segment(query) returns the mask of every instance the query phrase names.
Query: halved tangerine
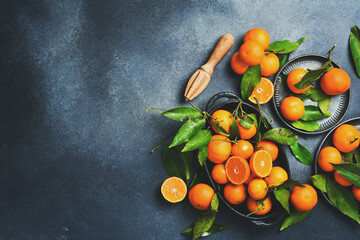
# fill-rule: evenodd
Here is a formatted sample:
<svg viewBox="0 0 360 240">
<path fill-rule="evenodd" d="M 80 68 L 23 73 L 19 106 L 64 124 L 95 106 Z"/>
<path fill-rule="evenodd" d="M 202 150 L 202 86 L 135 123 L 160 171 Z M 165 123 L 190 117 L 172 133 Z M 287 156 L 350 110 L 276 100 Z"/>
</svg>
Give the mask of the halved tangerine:
<svg viewBox="0 0 360 240">
<path fill-rule="evenodd" d="M 181 179 L 177 177 L 170 177 L 164 181 L 161 187 L 161 192 L 164 198 L 168 201 L 172 203 L 176 203 L 182 201 L 185 197 L 187 193 L 187 187 L 184 181 Z"/>
<path fill-rule="evenodd" d="M 272 160 L 271 156 L 267 151 L 263 150 L 259 150 L 255 152 L 254 153 L 251 157 L 249 162 L 250 168 L 254 175 L 258 176 L 259 177 L 265 177 L 269 175 L 271 171 L 272 167 Z"/>
<path fill-rule="evenodd" d="M 258 99 L 259 103 L 260 104 L 264 104 L 270 101 L 274 94 L 274 86 L 272 82 L 269 79 L 262 77 L 260 82 L 258 86 L 254 88 L 254 89 L 250 97 L 248 98 L 250 102 L 256 104 L 256 100 L 255 100 L 254 96 Z"/>
<path fill-rule="evenodd" d="M 225 168 L 226 174 L 230 182 L 236 185 L 242 184 L 243 183 L 249 178 L 250 174 L 250 170 L 248 162 L 243 158 L 239 156 L 231 156 L 227 161 L 225 165 Z"/>
</svg>

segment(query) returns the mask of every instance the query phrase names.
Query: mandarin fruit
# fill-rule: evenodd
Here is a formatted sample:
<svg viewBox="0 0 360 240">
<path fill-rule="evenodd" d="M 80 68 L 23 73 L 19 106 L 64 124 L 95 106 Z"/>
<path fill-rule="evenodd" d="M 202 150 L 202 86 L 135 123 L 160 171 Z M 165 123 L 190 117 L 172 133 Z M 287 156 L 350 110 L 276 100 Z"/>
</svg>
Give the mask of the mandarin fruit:
<svg viewBox="0 0 360 240">
<path fill-rule="evenodd" d="M 270 37 L 268 33 L 263 29 L 259 28 L 255 28 L 250 30 L 245 34 L 243 41 L 245 42 L 249 40 L 255 41 L 256 42 L 261 45 L 261 47 L 265 50 L 267 49 L 270 44 Z"/>
<path fill-rule="evenodd" d="M 255 152 L 254 153 L 251 157 L 249 163 L 250 168 L 252 172 L 255 175 L 259 177 L 265 177 L 269 175 L 271 171 L 272 167 L 272 161 L 271 156 L 267 151 L 263 150 L 259 150 Z"/>
<path fill-rule="evenodd" d="M 293 96 L 288 96 L 290 97 L 286 97 L 281 103 L 280 108 L 281 113 L 287 120 L 291 121 L 295 121 L 301 118 L 303 115 L 305 111 L 305 108 L 303 103 L 301 99 L 297 97 Z"/>
<path fill-rule="evenodd" d="M 267 192 L 267 185 L 265 181 L 263 179 L 259 178 L 255 178 L 249 182 L 248 187 L 248 192 L 250 197 L 255 200 L 259 200 L 264 198 L 266 196 Z"/>
<path fill-rule="evenodd" d="M 234 54 L 231 59 L 231 66 L 234 72 L 238 74 L 243 75 L 247 69 L 249 65 L 245 64 L 241 59 L 239 55 L 239 52 L 234 53 Z"/>
<path fill-rule="evenodd" d="M 304 76 L 306 73 L 307 72 L 303 69 L 295 69 L 291 71 L 287 77 L 287 84 L 290 90 L 295 93 L 298 94 L 300 94 L 305 92 L 312 86 L 310 85 L 303 89 L 299 89 L 295 87 L 295 83 L 296 84 L 301 81 Z"/>
<path fill-rule="evenodd" d="M 353 185 L 352 190 L 352 192 L 355 198 L 359 203 L 360 201 L 360 187 L 355 185 Z"/>
<path fill-rule="evenodd" d="M 279 58 L 274 54 L 266 54 L 260 64 L 261 68 L 261 72 L 262 76 L 270 76 L 276 73 L 279 69 L 280 64 L 279 62 Z"/>
<path fill-rule="evenodd" d="M 257 129 L 254 123 L 252 126 L 253 127 L 247 128 L 243 127 L 240 123 L 238 119 L 236 119 L 236 122 L 238 126 L 240 137 L 242 140 L 246 140 L 251 139 L 254 135 L 255 137 L 256 131 L 257 133 Z"/>
<path fill-rule="evenodd" d="M 223 164 L 216 164 L 213 168 L 211 174 L 212 177 L 215 182 L 219 184 L 225 184 L 229 181 L 226 175 L 225 168 Z"/>
<path fill-rule="evenodd" d="M 272 82 L 269 79 L 262 77 L 260 82 L 258 86 L 255 87 L 250 97 L 248 98 L 251 103 L 257 104 L 255 98 L 255 96 L 259 103 L 260 104 L 264 104 L 270 101 L 272 98 L 274 94 L 274 86 Z"/>
<path fill-rule="evenodd" d="M 274 166 L 271 171 L 269 175 L 269 176 L 264 178 L 265 181 L 268 186 L 271 185 L 278 185 L 288 180 L 288 175 L 287 173 L 282 167 L 278 166 Z"/>
<path fill-rule="evenodd" d="M 248 162 L 243 158 L 238 156 L 231 156 L 227 161 L 225 165 L 225 169 L 226 175 L 230 182 L 236 185 L 242 184 L 243 183 L 249 178 L 250 174 L 250 170 Z"/>
<path fill-rule="evenodd" d="M 254 151 L 254 147 L 253 146 L 249 141 L 243 140 L 237 140 L 232 146 L 231 154 L 234 156 L 239 156 L 245 159 L 246 159 L 250 158 Z"/>
<path fill-rule="evenodd" d="M 261 140 L 258 144 L 257 148 L 259 149 L 257 150 L 264 150 L 270 153 L 272 160 L 272 161 L 276 160 L 276 159 L 278 155 L 278 147 L 273 141 L 267 140 Z"/>
<path fill-rule="evenodd" d="M 266 198 L 262 204 L 260 203 L 259 205 L 257 201 L 249 197 L 247 200 L 247 207 L 249 211 L 250 212 L 255 214 L 256 215 L 264 215 L 269 212 L 272 208 L 272 203 L 270 197 Z"/>
<path fill-rule="evenodd" d="M 207 184 L 199 183 L 190 189 L 188 197 L 189 197 L 189 200 L 193 207 L 194 207 L 200 210 L 206 210 L 210 208 L 210 205 L 215 193 L 213 189 L 208 185 Z"/>
<path fill-rule="evenodd" d="M 350 185 L 354 184 L 340 174 L 339 172 L 335 170 L 334 173 L 334 178 L 337 183 L 343 186 L 347 187 L 348 186 L 352 186 Z"/>
<path fill-rule="evenodd" d="M 243 184 L 237 185 L 235 185 L 231 183 L 227 183 L 224 188 L 224 196 L 225 198 L 230 204 L 237 205 L 245 201 L 246 197 L 247 197 L 246 192 L 245 186 Z"/>
<path fill-rule="evenodd" d="M 331 146 L 328 146 L 320 150 L 318 158 L 318 164 L 321 169 L 327 172 L 331 172 L 334 171 L 334 166 L 331 164 L 340 164 L 342 161 L 341 155 L 339 151 L 335 148 Z"/>
<path fill-rule="evenodd" d="M 263 59 L 264 55 L 264 50 L 261 45 L 254 41 L 250 40 L 248 40 L 242 44 L 239 50 L 240 57 L 243 62 L 247 65 L 254 66 L 260 64 Z"/>
<path fill-rule="evenodd" d="M 297 211 L 304 212 L 309 211 L 314 208 L 317 203 L 318 199 L 317 193 L 315 189 L 310 185 L 306 184 L 302 184 L 305 186 L 304 188 L 297 186 L 292 190 L 290 197 L 290 201 L 293 205 Z"/>
<path fill-rule="evenodd" d="M 211 162 L 216 163 L 221 163 L 228 159 L 231 153 L 231 143 L 227 137 L 223 135 L 213 135 L 208 145 L 208 158 Z"/>
<path fill-rule="evenodd" d="M 214 126 L 214 122 L 218 123 L 228 134 L 230 127 L 233 121 L 233 117 L 231 113 L 225 110 L 217 110 L 211 115 L 211 119 L 210 124 L 215 132 L 219 134 L 219 133 Z"/>
<path fill-rule="evenodd" d="M 161 192 L 164 198 L 168 201 L 172 203 L 176 203 L 181 201 L 186 197 L 187 191 L 187 187 L 184 181 L 181 179 L 177 177 L 170 177 L 164 181 L 161 187 Z"/>
<path fill-rule="evenodd" d="M 342 152 L 347 153 L 352 151 L 358 147 L 360 142 L 360 133 L 356 128 L 355 126 L 348 124 L 344 124 L 340 126 L 334 131 L 332 140 L 334 145 L 338 150 Z"/>
<path fill-rule="evenodd" d="M 321 88 L 326 94 L 331 95 L 336 95 L 341 94 L 345 92 L 350 88 L 351 82 L 349 75 L 343 70 L 338 68 L 332 68 L 324 74 L 323 75 L 320 80 L 320 84 Z"/>
</svg>

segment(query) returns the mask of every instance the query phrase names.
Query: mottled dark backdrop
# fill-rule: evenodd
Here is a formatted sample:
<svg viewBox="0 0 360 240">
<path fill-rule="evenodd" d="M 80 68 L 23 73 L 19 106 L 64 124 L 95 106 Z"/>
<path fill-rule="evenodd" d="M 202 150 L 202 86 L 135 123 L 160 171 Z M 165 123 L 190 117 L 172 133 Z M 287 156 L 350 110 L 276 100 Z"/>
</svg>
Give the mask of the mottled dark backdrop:
<svg viewBox="0 0 360 240">
<path fill-rule="evenodd" d="M 274 40 L 288 39 L 294 41 L 303 36 L 309 36 L 292 56 L 308 53 L 326 53 L 333 44 L 337 44 L 333 59 L 350 74 L 352 81 L 351 105 L 345 119 L 360 116 L 359 102 L 360 80 L 355 75 L 349 54 L 348 37 L 352 26 L 360 23 L 360 9 L 356 0 L 343 2 L 333 1 L 162 1 L 90 1 L 52 0 L 19 1 L 13 0 L 0 2 L 0 142 L 0 239 L 185 239 L 179 232 L 194 220 L 195 210 L 185 213 L 182 204 L 172 205 L 165 202 L 159 192 L 160 183 L 167 177 L 161 166 L 160 153 L 148 154 L 177 124 L 152 112 L 144 112 L 147 106 L 167 108 L 185 105 L 182 96 L 187 80 L 196 69 L 206 61 L 219 38 L 225 33 L 230 33 L 236 38 L 234 46 L 216 68 L 210 85 L 193 103 L 203 109 L 209 98 L 220 91 L 228 91 L 239 94 L 239 77 L 232 72 L 229 63 L 231 55 L 237 50 L 246 31 L 255 27 L 265 28 Z M 208 239 L 357 239 L 360 234 L 359 226 L 335 210 L 320 195 L 319 204 L 304 221 L 280 233 L 278 226 L 266 229 L 257 227 L 233 214 L 223 206 L 217 218 L 219 222 L 234 225 L 229 229 Z M 313 172 L 312 168 L 298 163 L 287 151 L 293 178 L 307 182 Z M 324 135 L 300 140 L 314 153 Z M 274 115 L 271 103 L 264 107 Z M 281 124 L 276 116 L 274 126 Z"/>
</svg>

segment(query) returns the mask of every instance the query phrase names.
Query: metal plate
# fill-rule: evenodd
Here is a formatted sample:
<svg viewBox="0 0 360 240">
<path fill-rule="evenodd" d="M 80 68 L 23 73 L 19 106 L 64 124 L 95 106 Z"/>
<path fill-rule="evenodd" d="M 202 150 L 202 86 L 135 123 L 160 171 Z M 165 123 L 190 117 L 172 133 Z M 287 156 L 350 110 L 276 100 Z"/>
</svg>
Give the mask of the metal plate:
<svg viewBox="0 0 360 240">
<path fill-rule="evenodd" d="M 336 96 L 332 96 L 331 105 L 329 111 L 331 114 L 331 116 L 317 121 L 321 127 L 315 131 L 311 132 L 295 128 L 290 123 L 290 121 L 286 120 L 281 114 L 280 109 L 280 105 L 283 99 L 289 96 L 291 92 L 288 88 L 287 85 L 282 83 L 281 77 L 281 73 L 288 75 L 292 70 L 297 68 L 308 69 L 318 69 L 327 61 L 327 57 L 320 55 L 312 54 L 299 56 L 293 59 L 283 66 L 276 76 L 274 82 L 274 92 L 273 103 L 276 111 L 281 120 L 290 128 L 298 132 L 306 134 L 319 134 L 328 131 L 341 121 L 347 111 L 349 105 L 350 99 L 350 89 L 344 93 Z M 313 105 L 317 106 L 317 102 L 313 101 L 310 99 L 303 100 L 305 106 L 308 105 Z M 311 85 L 315 88 L 320 89 L 320 84 L 318 79 Z M 333 66 L 340 69 L 339 65 L 332 61 Z"/>
<path fill-rule="evenodd" d="M 255 215 L 247 216 L 249 212 L 246 206 L 246 201 L 241 204 L 237 205 L 232 205 L 228 203 L 223 195 L 223 186 L 218 184 L 214 182 L 211 176 L 211 170 L 215 164 L 209 161 L 206 161 L 205 167 L 207 175 L 210 181 L 212 186 L 218 194 L 219 197 L 227 207 L 237 214 L 250 220 L 256 225 L 265 226 L 270 226 L 274 224 L 283 219 L 282 216 L 284 216 L 285 212 L 274 196 L 271 196 L 273 205 L 272 210 L 268 213 L 264 215 L 260 216 Z M 233 112 L 236 108 L 239 102 L 240 98 L 235 95 L 231 93 L 222 92 L 215 95 L 209 100 L 206 110 L 210 115 L 217 110 L 221 109 Z M 273 162 L 273 166 L 280 166 L 285 169 L 288 174 L 289 178 L 291 178 L 289 164 L 285 153 L 281 145 L 278 145 L 279 149 L 278 158 Z M 258 115 L 258 109 L 249 104 L 242 102 L 242 106 L 243 110 L 247 113 L 254 113 Z M 268 123 L 270 121 L 267 119 Z M 220 186 L 220 189 L 217 187 Z"/>
<path fill-rule="evenodd" d="M 319 147 L 316 155 L 315 164 L 314 169 L 315 167 L 315 174 L 324 174 L 330 176 L 332 179 L 333 177 L 333 172 L 329 173 L 326 172 L 321 169 L 318 164 L 318 159 L 317 161 L 320 152 L 322 148 L 329 146 L 333 146 L 332 141 L 333 132 L 335 131 L 337 127 L 343 124 L 348 124 L 352 125 L 356 127 L 356 129 L 360 131 L 360 117 L 356 117 L 358 118 L 353 118 L 345 121 L 339 124 L 331 131 L 326 135 L 324 139 L 321 143 Z M 321 191 L 325 199 L 333 206 L 326 193 L 325 193 Z M 349 189 L 350 190 L 351 186 Z"/>
</svg>

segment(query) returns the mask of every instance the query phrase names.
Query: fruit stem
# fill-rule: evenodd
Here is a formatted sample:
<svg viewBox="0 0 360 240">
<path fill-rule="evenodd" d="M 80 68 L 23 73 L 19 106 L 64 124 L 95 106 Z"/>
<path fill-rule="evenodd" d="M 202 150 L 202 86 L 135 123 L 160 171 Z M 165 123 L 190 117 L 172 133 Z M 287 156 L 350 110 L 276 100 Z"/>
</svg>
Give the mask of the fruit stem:
<svg viewBox="0 0 360 240">
<path fill-rule="evenodd" d="M 354 138 L 351 142 L 350 140 L 350 144 L 351 144 L 357 141 L 359 138 L 355 138 L 354 136 Z"/>
<path fill-rule="evenodd" d="M 152 153 L 156 151 L 163 143 L 164 145 L 164 143 L 167 139 L 178 131 L 178 129 L 174 129 L 176 130 L 173 130 L 170 134 L 165 137 L 166 138 L 162 140 L 159 145 L 158 145 L 153 149 L 149 152 Z"/>
</svg>

